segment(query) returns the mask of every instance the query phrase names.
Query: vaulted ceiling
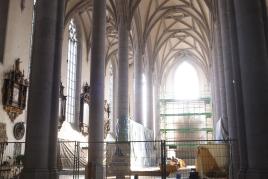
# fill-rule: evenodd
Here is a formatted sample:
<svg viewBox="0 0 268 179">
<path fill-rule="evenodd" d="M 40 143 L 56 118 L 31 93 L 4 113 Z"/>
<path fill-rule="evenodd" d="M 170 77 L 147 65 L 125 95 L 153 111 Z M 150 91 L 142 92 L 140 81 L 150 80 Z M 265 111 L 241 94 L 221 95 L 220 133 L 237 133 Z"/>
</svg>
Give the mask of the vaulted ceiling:
<svg viewBox="0 0 268 179">
<path fill-rule="evenodd" d="M 212 0 L 125 0 L 127 4 L 130 20 L 131 18 L 130 42 L 129 46 L 130 52 L 129 58 L 131 64 L 133 61 L 133 50 L 138 47 L 143 49 L 149 58 L 144 59 L 146 64 L 148 65 L 161 76 L 168 71 L 177 63 L 181 57 L 190 56 L 198 66 L 202 68 L 206 74 L 209 70 L 212 36 Z M 82 29 L 87 41 L 87 48 L 90 52 L 91 40 L 92 8 L 92 0 L 69 0 L 66 9 L 66 23 L 73 17 L 79 19 Z M 117 24 L 117 0 L 107 0 L 107 59 L 117 58 L 118 43 Z"/>
</svg>

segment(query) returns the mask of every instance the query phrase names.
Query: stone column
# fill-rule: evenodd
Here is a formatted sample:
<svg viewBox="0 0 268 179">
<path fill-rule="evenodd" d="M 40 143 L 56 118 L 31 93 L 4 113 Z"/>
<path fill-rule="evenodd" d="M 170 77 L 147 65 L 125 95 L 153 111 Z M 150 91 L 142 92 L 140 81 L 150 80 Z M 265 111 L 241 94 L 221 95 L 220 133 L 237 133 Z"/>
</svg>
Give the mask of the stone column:
<svg viewBox="0 0 268 179">
<path fill-rule="evenodd" d="M 159 140 L 161 139 L 160 126 L 160 108 L 159 97 L 160 99 L 159 91 L 159 87 L 158 82 L 159 81 L 155 80 L 154 91 L 155 107 L 154 105 L 155 109 L 155 122 L 154 120 L 155 125 L 155 129 L 154 140 Z"/>
<path fill-rule="evenodd" d="M 226 138 L 228 137 L 228 122 L 227 115 L 226 96 L 226 90 L 225 85 L 224 68 L 223 59 L 222 46 L 222 42 L 220 25 L 218 20 L 217 18 L 216 27 L 215 25 L 216 38 L 215 38 L 217 50 L 216 51 L 217 55 L 217 59 L 215 59 L 216 67 L 216 73 L 218 73 L 219 77 L 219 85 L 221 109 L 220 108 L 222 123 L 222 129 L 223 137 Z"/>
<path fill-rule="evenodd" d="M 267 119 L 268 113 L 267 107 L 268 103 L 268 95 L 267 91 L 268 85 L 268 75 L 267 46 L 265 38 L 264 24 L 262 14 L 261 5 L 261 1 L 243 0 L 234 0 L 237 26 L 238 44 L 239 48 L 240 64 L 244 110 L 244 115 L 246 136 L 248 163 L 248 168 L 246 172 L 246 177 L 251 179 L 268 178 L 268 139 L 268 129 L 267 131 L 268 121 Z"/>
<path fill-rule="evenodd" d="M 129 66 L 128 55 L 128 43 L 129 27 L 126 10 L 127 2 L 126 0 L 118 0 L 118 4 L 119 12 L 118 10 L 119 15 L 118 30 L 119 42 L 118 63 L 118 112 L 117 110 L 118 116 L 118 140 L 121 141 L 127 141 L 128 139 L 128 70 Z"/>
<path fill-rule="evenodd" d="M 148 71 L 147 78 L 147 113 L 146 117 L 147 115 L 146 127 L 151 130 L 153 131 L 154 127 L 153 114 L 153 79 L 152 74 L 153 76 L 152 72 L 153 73 L 151 69 L 151 68 L 150 66 Z"/>
<path fill-rule="evenodd" d="M 57 134 L 58 134 L 59 108 L 59 95 L 61 79 L 61 71 L 62 49 L 62 44 L 63 40 L 64 28 L 65 12 L 66 0 L 58 0 L 57 25 L 56 34 L 55 45 L 56 43 L 55 50 L 54 72 L 52 94 L 52 103 L 51 107 L 52 109 L 52 113 L 50 125 L 51 129 L 50 134 L 50 141 L 49 158 L 50 156 L 49 163 L 50 161 L 49 166 L 52 170 L 57 170 L 57 160 L 55 160 L 55 155 L 57 158 L 57 153 L 55 149 L 55 146 L 57 146 L 58 140 Z"/>
<path fill-rule="evenodd" d="M 134 100 L 135 104 L 134 109 L 134 120 L 139 123 L 143 125 L 143 118 L 142 97 L 142 52 L 141 47 L 137 47 L 135 52 L 134 69 L 135 81 L 134 88 Z"/>
<path fill-rule="evenodd" d="M 76 34 L 78 35 L 77 38 L 78 38 L 77 45 L 77 51 L 76 68 L 76 75 L 75 92 L 75 102 L 74 117 L 75 119 L 79 119 L 80 115 L 80 106 L 81 98 L 80 98 L 82 90 L 81 89 L 81 85 L 82 67 L 82 44 L 80 38 L 81 40 L 81 34 L 79 33 Z M 75 120 L 74 122 L 74 126 L 76 130 L 80 131 L 80 122 L 79 120 Z"/>
<path fill-rule="evenodd" d="M 9 8 L 9 1 L 5 0 L 2 0 L 0 3 L 0 48 L 1 46 L 0 51 L 0 62 L 3 63 L 4 61 L 4 55 L 6 34 L 7 24 Z"/>
<path fill-rule="evenodd" d="M 228 17 L 230 29 L 230 36 L 231 46 L 230 46 L 232 53 L 232 59 L 233 79 L 234 77 L 233 83 L 235 106 L 236 111 L 235 114 L 237 125 L 237 131 L 238 139 L 234 141 L 233 142 L 233 143 L 237 143 L 239 148 L 239 174 L 238 178 L 245 178 L 244 176 L 247 169 L 247 147 L 246 142 L 245 127 L 244 114 L 243 99 L 241 85 L 241 84 L 240 61 L 239 56 L 237 36 L 235 16 L 234 7 L 234 1 L 232 0 L 227 0 L 227 11 L 229 12 Z"/>
<path fill-rule="evenodd" d="M 57 178 L 57 170 L 56 159 L 58 114 L 60 75 L 61 55 L 62 33 L 63 29 L 65 2 L 64 0 L 53 1 L 39 0 L 36 4 L 35 28 L 34 31 L 32 56 L 30 82 L 28 106 L 27 127 L 26 139 L 25 158 L 24 168 L 22 174 L 22 178 L 27 179 L 32 179 L 36 178 L 45 179 L 52 179 Z M 47 9 L 51 10 L 47 14 Z"/>
<path fill-rule="evenodd" d="M 229 9 L 227 9 L 227 1 L 218 1 L 219 19 L 220 19 L 221 27 L 222 45 L 223 57 L 224 71 L 226 95 L 227 107 L 228 123 L 228 127 L 229 139 L 237 141 L 237 127 L 236 114 L 234 93 L 233 82 L 234 81 L 233 74 L 232 58 L 231 43 L 230 38 L 231 40 L 230 28 L 228 19 L 229 15 Z M 239 159 L 238 146 L 236 142 L 232 144 L 231 150 L 232 154 L 232 158 L 231 167 L 232 171 L 230 171 L 230 178 L 236 178 L 238 173 L 239 165 Z"/>
<path fill-rule="evenodd" d="M 216 124 L 219 119 L 220 119 L 221 115 L 221 109 L 220 96 L 219 79 L 219 75 L 217 71 L 217 60 L 215 44 L 214 43 L 214 48 L 212 50 L 212 76 L 212 81 L 213 99 L 213 113 L 214 113 L 213 117 L 214 129 L 216 126 Z"/>
<path fill-rule="evenodd" d="M 115 133 L 117 129 L 116 130 L 117 126 L 117 115 L 118 117 L 117 113 L 118 107 L 117 108 L 118 101 L 117 103 L 118 97 L 117 98 L 118 94 L 118 75 L 117 71 L 118 72 L 117 68 L 116 63 L 114 63 L 113 70 L 113 133 Z"/>
<path fill-rule="evenodd" d="M 89 147 L 88 164 L 89 178 L 95 179 L 99 178 L 101 179 L 104 177 L 103 168 L 103 164 L 104 146 L 102 142 L 104 142 L 104 86 L 105 64 L 105 47 L 106 25 L 106 0 L 93 0 L 93 22 L 92 43 L 91 58 L 90 93 L 91 103 L 90 107 L 89 128 Z"/>
<path fill-rule="evenodd" d="M 213 41 L 211 49 L 212 53 L 211 54 L 211 64 L 212 62 L 211 71 L 211 84 L 212 96 L 213 120 L 213 124 L 215 130 L 216 127 L 216 124 L 220 118 L 221 114 L 221 109 L 220 96 L 219 79 L 219 75 L 217 67 L 217 52 L 216 37 L 216 33 L 214 30 L 213 37 Z M 214 22 L 213 26 L 216 30 L 216 21 L 214 16 Z M 214 136 L 216 131 L 214 130 L 214 134 Z M 214 11 L 216 11 L 215 9 Z"/>
</svg>

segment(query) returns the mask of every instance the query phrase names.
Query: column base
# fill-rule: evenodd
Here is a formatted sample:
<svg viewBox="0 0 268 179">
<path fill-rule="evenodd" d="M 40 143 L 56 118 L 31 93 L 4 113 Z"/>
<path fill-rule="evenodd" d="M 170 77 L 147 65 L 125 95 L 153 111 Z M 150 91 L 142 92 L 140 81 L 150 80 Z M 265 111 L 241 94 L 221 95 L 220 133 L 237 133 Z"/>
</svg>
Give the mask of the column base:
<svg viewBox="0 0 268 179">
<path fill-rule="evenodd" d="M 129 125 L 129 121 L 127 117 L 125 118 L 119 118 L 118 121 L 118 127 L 117 131 L 118 129 L 117 140 L 120 141 L 128 141 L 129 135 L 128 137 Z"/>
<path fill-rule="evenodd" d="M 246 169 L 240 169 L 238 173 L 238 179 L 245 179 L 246 177 Z"/>
<path fill-rule="evenodd" d="M 86 174 L 86 178 L 91 179 L 104 179 L 105 175 L 105 167 L 101 164 L 94 162 L 89 162 L 87 166 L 86 165 L 87 169 Z"/>
<path fill-rule="evenodd" d="M 268 179 L 268 169 L 248 169 L 245 176 L 246 176 L 245 179 Z"/>
<path fill-rule="evenodd" d="M 21 176 L 22 179 L 38 179 L 36 178 L 41 179 L 57 179 L 59 178 L 57 169 L 50 169 L 52 170 L 46 169 L 23 169 Z"/>
</svg>

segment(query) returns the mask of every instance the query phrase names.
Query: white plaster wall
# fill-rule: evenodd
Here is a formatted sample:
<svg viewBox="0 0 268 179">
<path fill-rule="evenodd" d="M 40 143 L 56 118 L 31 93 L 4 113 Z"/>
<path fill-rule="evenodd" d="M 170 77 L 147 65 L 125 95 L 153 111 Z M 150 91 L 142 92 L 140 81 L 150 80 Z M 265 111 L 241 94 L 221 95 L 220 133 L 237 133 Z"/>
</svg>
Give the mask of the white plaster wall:
<svg viewBox="0 0 268 179">
<path fill-rule="evenodd" d="M 90 63 L 91 61 L 90 54 L 87 55 L 88 51 L 87 53 L 86 42 L 86 40 L 83 40 L 82 51 L 82 68 L 81 83 L 82 87 L 86 82 L 89 84 L 90 84 L 90 73 L 91 63 Z M 83 39 L 85 39 L 84 37 Z"/>
<path fill-rule="evenodd" d="M 20 58 L 22 62 L 20 65 L 20 69 L 24 71 L 25 76 L 28 78 L 29 71 L 30 55 L 30 45 L 32 29 L 32 22 L 33 0 L 25 0 L 25 8 L 21 11 L 21 1 L 15 0 L 10 0 L 7 27 L 5 46 L 3 64 L 0 64 L 0 74 L 1 78 L 0 83 L 1 88 L 2 88 L 4 76 L 4 73 L 12 69 L 12 66 L 17 58 Z M 27 111 L 26 110 L 20 115 L 12 123 L 7 114 L 3 109 L 2 100 L 2 95 L 0 95 L 1 102 L 0 105 L 0 122 L 5 123 L 6 125 L 8 141 L 18 141 L 14 137 L 13 132 L 13 128 L 15 123 L 22 121 L 26 122 L 26 115 Z M 19 141 L 25 141 L 25 134 L 24 137 Z"/>
<path fill-rule="evenodd" d="M 110 86 L 109 73 L 109 69 L 111 62 L 111 60 L 110 60 L 107 65 L 105 69 L 105 80 L 104 87 L 105 85 L 104 92 L 104 99 L 108 101 L 109 101 L 109 90 Z"/>
<path fill-rule="evenodd" d="M 81 38 L 81 50 L 82 54 L 81 56 L 82 60 L 81 77 L 81 86 L 87 82 L 90 86 L 90 76 L 91 60 L 91 56 L 90 49 L 91 48 L 87 47 L 88 41 L 87 43 L 88 37 L 87 39 L 86 33 L 82 27 L 83 27 L 81 23 L 82 22 L 79 22 L 79 26 L 81 33 L 80 32 Z"/>
<path fill-rule="evenodd" d="M 61 69 L 61 81 L 64 87 L 65 87 L 64 90 L 64 95 L 67 95 L 66 86 L 67 88 L 67 66 L 68 68 L 67 64 L 68 50 L 68 28 L 65 27 L 63 37 L 62 48 L 62 52 Z M 69 23 L 67 26 L 68 27 Z"/>
</svg>

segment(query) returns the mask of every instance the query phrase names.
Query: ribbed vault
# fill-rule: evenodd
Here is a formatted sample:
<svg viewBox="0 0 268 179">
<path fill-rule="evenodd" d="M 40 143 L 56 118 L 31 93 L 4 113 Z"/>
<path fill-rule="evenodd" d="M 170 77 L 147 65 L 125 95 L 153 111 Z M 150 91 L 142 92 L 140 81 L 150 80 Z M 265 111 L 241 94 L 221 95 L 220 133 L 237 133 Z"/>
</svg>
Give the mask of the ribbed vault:
<svg viewBox="0 0 268 179">
<path fill-rule="evenodd" d="M 180 56 L 191 56 L 195 59 L 197 64 L 203 69 L 204 73 L 208 73 L 210 61 L 210 50 L 212 38 L 211 36 L 212 18 L 211 14 L 212 4 L 210 0 L 126 0 L 127 3 L 125 7 L 128 13 L 130 33 L 129 55 L 130 63 L 133 63 L 133 51 L 137 48 L 141 48 L 143 53 L 147 53 L 148 58 L 144 59 L 146 64 L 162 79 L 163 75 L 176 63 Z M 71 17 L 78 16 L 83 24 L 83 33 L 85 33 L 88 53 L 90 53 L 91 39 L 92 9 L 92 0 L 69 0 L 66 9 L 66 24 L 70 19 Z M 107 3 L 107 45 L 106 58 L 107 60 L 117 59 L 118 43 L 117 25 L 118 15 L 117 4 L 116 0 L 109 0 Z"/>
</svg>

